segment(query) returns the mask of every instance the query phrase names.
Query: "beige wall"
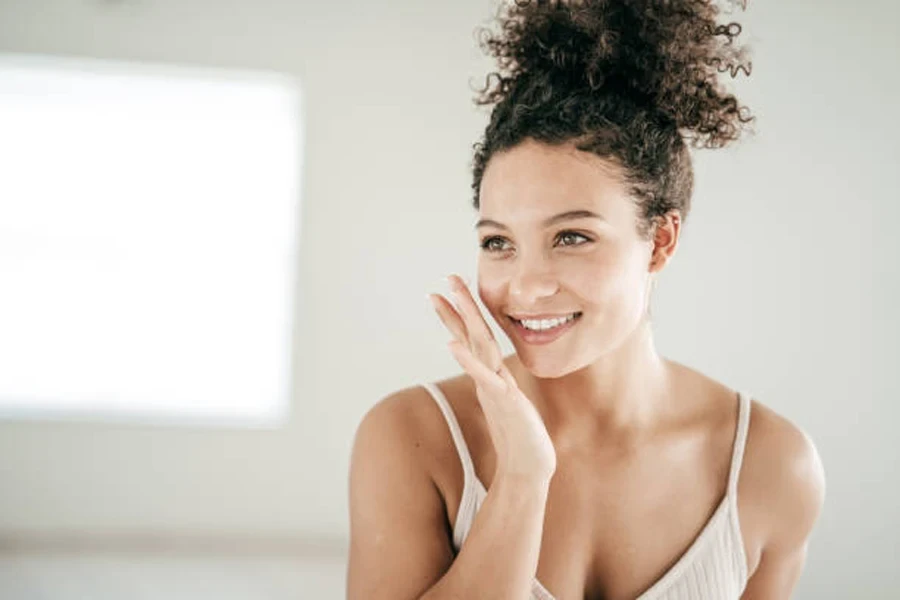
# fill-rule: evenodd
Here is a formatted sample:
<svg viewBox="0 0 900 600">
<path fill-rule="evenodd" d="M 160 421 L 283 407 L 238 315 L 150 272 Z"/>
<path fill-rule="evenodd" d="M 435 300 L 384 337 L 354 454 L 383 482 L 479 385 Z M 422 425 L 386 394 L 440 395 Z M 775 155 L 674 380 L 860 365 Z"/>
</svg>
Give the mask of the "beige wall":
<svg viewBox="0 0 900 600">
<path fill-rule="evenodd" d="M 121 425 L 19 422 L 0 423 L 0 531 L 25 537 L 37 533 L 241 535 L 320 540 L 339 553 L 347 535 L 346 476 L 352 433 L 365 409 L 389 391 L 456 370 L 423 294 L 437 289 L 444 274 L 454 270 L 471 275 L 475 261 L 467 161 L 486 116 L 472 107 L 468 80 L 477 81 L 488 65 L 476 50 L 472 29 L 492 13 L 488 1 L 357 0 L 352 2 L 167 0 L 100 1 L 0 0 L 0 50 L 286 71 L 299 77 L 304 94 L 305 162 L 298 286 L 294 399 L 291 423 L 281 431 L 204 430 Z M 735 150 L 698 156 L 695 207 L 676 261 L 661 281 L 654 310 L 660 347 L 665 353 L 748 391 L 805 427 L 818 443 L 828 474 L 828 498 L 797 598 L 888 597 L 900 587 L 889 551 L 900 535 L 894 430 L 898 385 L 886 372 L 896 363 L 897 295 L 893 223 L 899 222 L 897 184 L 900 88 L 893 74 L 900 47 L 893 29 L 900 12 L 892 2 L 753 2 L 744 22 L 757 48 L 753 77 L 739 89 L 759 117 L 757 136 Z"/>
</svg>

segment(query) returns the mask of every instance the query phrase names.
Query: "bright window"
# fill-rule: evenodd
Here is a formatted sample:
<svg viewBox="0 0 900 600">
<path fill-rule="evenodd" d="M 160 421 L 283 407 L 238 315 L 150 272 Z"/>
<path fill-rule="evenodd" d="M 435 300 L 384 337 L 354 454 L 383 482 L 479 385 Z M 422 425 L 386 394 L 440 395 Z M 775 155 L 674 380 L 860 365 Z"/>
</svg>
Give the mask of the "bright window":
<svg viewBox="0 0 900 600">
<path fill-rule="evenodd" d="M 293 296 L 300 195 L 301 144 L 299 91 L 291 79 L 280 75 L 0 54 L 0 414 L 7 417 L 125 418 L 149 421 L 262 426 L 277 424 L 286 414 L 290 389 Z"/>
</svg>

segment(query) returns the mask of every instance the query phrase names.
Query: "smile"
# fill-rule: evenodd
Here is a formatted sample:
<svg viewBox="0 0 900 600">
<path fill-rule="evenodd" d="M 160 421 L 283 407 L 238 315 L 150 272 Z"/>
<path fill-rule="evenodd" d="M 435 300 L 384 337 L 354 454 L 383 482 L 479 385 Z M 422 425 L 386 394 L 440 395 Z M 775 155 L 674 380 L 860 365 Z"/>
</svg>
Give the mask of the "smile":
<svg viewBox="0 0 900 600">
<path fill-rule="evenodd" d="M 509 316 L 510 321 L 515 325 L 515 331 L 522 340 L 531 344 L 544 344 L 552 342 L 574 326 L 575 322 L 583 315 L 579 311 L 567 315 L 537 318 L 525 318 L 519 319 Z"/>
</svg>

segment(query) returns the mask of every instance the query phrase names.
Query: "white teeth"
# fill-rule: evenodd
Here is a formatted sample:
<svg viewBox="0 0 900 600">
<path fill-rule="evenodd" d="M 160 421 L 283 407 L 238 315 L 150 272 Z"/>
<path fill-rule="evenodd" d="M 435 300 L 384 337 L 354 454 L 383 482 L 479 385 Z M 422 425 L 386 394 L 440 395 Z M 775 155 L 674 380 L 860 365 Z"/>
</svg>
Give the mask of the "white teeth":
<svg viewBox="0 0 900 600">
<path fill-rule="evenodd" d="M 573 314 L 563 318 L 536 320 L 524 320 L 518 321 L 527 329 L 537 331 L 544 331 L 555 328 L 567 323 L 575 318 L 575 314 Z"/>
</svg>

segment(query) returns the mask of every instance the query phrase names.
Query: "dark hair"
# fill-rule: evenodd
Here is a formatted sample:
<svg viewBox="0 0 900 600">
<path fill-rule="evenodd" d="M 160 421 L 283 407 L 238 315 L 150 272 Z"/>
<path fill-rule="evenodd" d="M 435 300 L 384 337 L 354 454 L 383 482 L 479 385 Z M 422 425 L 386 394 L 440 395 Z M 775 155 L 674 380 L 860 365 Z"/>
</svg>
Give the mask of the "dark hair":
<svg viewBox="0 0 900 600">
<path fill-rule="evenodd" d="M 482 29 L 481 46 L 498 60 L 498 71 L 489 74 L 475 104 L 494 106 L 482 140 L 476 144 L 473 165 L 474 206 L 479 208 L 481 180 L 491 155 L 512 148 L 527 138 L 553 145 L 573 142 L 576 148 L 610 159 L 621 167 L 639 208 L 638 232 L 646 236 L 654 219 L 676 208 L 685 220 L 690 208 L 693 177 L 689 147 L 719 148 L 738 138 L 752 118 L 734 96 L 724 90 L 719 75 L 728 71 L 733 79 L 742 70 L 749 76 L 752 64 L 746 59 L 746 48 L 734 44 L 742 29 L 738 23 L 718 24 L 720 9 L 713 0 L 517 0 L 498 15 L 500 32 Z"/>
</svg>

